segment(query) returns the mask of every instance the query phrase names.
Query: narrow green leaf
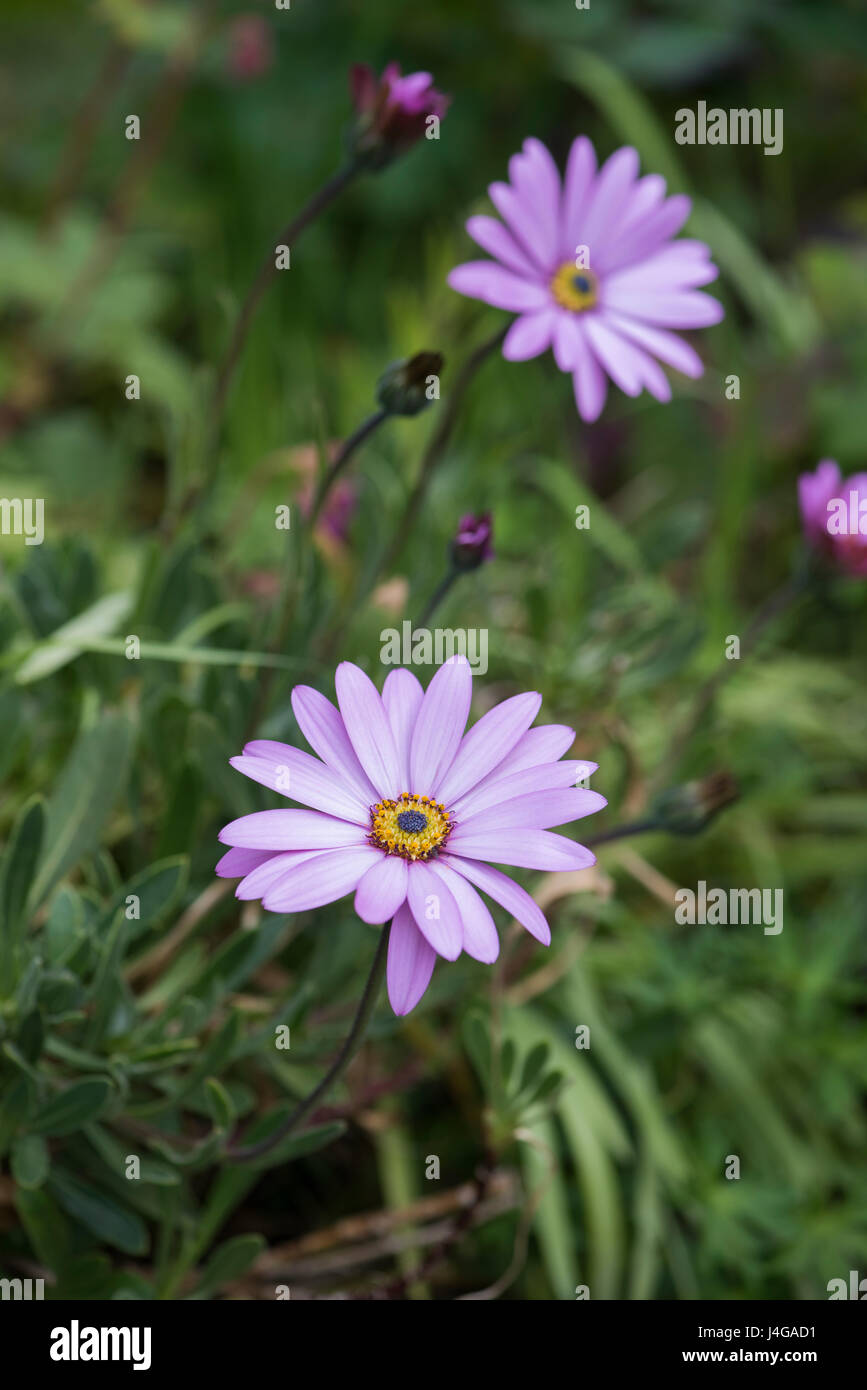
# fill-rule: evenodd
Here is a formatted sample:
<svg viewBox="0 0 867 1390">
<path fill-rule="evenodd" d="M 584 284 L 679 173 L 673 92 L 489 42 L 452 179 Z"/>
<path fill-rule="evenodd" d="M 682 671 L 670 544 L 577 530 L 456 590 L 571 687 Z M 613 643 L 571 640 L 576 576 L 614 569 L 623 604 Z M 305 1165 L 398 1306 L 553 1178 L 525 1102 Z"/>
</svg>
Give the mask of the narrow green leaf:
<svg viewBox="0 0 867 1390">
<path fill-rule="evenodd" d="M 90 1122 L 103 1110 L 110 1094 L 110 1085 L 105 1079 L 93 1078 L 73 1084 L 50 1101 L 37 1115 L 32 1127 L 34 1132 L 39 1134 L 62 1135 L 70 1133 Z"/>
</svg>

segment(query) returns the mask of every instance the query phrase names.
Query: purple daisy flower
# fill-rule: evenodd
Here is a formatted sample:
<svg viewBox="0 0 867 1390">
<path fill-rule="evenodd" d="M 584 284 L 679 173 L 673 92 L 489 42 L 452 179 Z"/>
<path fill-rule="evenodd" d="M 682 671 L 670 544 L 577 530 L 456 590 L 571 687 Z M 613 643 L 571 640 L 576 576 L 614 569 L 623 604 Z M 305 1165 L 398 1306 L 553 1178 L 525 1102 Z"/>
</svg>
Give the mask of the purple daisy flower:
<svg viewBox="0 0 867 1390">
<path fill-rule="evenodd" d="M 582 135 L 573 142 L 563 183 L 548 148 L 531 138 L 509 162 L 510 183 L 492 183 L 488 192 L 503 222 L 487 216 L 471 216 L 465 227 L 472 238 L 495 259 L 469 262 L 450 271 L 448 282 L 456 291 L 518 314 L 503 343 L 503 356 L 516 362 L 534 357 L 551 347 L 559 369 L 572 374 L 578 411 L 587 422 L 597 419 L 605 403 L 608 377 L 627 395 L 636 396 L 645 388 L 661 402 L 671 399 L 671 388 L 659 360 L 693 378 L 705 370 L 696 352 L 670 329 L 689 329 L 716 324 L 724 315 L 719 301 L 695 291 L 718 276 L 707 246 L 699 240 L 671 241 L 689 216 L 692 201 L 684 195 L 665 196 L 665 179 L 653 174 L 639 178 L 639 156 L 632 147 L 619 148 L 598 171 L 593 143 Z"/>
<path fill-rule="evenodd" d="M 403 668 L 388 674 L 381 697 L 366 673 L 347 661 L 338 666 L 335 681 L 339 710 L 312 687 L 297 686 L 291 702 L 300 728 L 317 757 L 276 741 L 255 740 L 230 762 L 237 770 L 310 809 L 271 810 L 244 816 L 222 829 L 219 839 L 231 847 L 216 867 L 220 877 L 243 877 L 235 892 L 240 899 L 260 899 L 265 908 L 278 913 L 309 910 L 355 893 L 355 910 L 366 923 L 383 924 L 392 918 L 387 965 L 388 994 L 395 1014 L 407 1014 L 426 991 L 437 955 L 453 961 L 464 951 L 477 960 L 491 964 L 500 952 L 496 926 L 478 888 L 518 920 L 544 945 L 550 942 L 550 928 L 534 899 L 492 863 L 549 871 L 582 869 L 596 862 L 591 850 L 550 830 L 590 814 L 607 804 L 600 794 L 574 785 L 598 765 L 561 759 L 574 740 L 574 730 L 558 724 L 529 728 L 542 705 L 539 693 L 523 693 L 499 703 L 464 733 L 472 695 L 472 672 L 465 657 L 454 657 L 438 669 L 425 692 L 414 674 Z"/>
</svg>

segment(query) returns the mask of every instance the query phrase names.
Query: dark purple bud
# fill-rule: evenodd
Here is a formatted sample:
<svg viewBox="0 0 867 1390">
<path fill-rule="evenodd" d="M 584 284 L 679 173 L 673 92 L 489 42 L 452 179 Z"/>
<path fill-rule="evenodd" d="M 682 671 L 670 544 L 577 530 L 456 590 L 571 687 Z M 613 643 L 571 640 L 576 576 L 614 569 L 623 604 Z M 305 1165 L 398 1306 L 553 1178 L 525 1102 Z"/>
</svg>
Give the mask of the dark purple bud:
<svg viewBox="0 0 867 1390">
<path fill-rule="evenodd" d="M 454 568 L 463 571 L 471 571 L 494 557 L 492 542 L 493 529 L 491 512 L 486 512 L 478 515 L 469 514 L 461 518 L 454 538 L 451 543 L 451 557 Z"/>
</svg>

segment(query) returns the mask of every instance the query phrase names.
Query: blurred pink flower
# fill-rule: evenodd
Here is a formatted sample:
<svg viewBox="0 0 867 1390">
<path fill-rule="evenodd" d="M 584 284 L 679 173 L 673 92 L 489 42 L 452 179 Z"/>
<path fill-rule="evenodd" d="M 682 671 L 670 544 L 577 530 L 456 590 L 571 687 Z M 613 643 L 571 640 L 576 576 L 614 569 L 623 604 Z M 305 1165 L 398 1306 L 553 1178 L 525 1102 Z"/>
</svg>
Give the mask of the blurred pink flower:
<svg viewBox="0 0 867 1390">
<path fill-rule="evenodd" d="M 357 153 L 366 156 L 375 164 L 383 164 L 412 145 L 425 135 L 428 117 L 443 118 L 452 99 L 436 90 L 431 73 L 417 72 L 402 77 L 398 63 L 390 63 L 379 78 L 368 65 L 357 64 L 351 69 L 350 82 L 353 103 L 359 118 L 354 144 Z"/>
<path fill-rule="evenodd" d="M 248 81 L 260 76 L 271 67 L 273 60 L 272 38 L 269 25 L 262 16 L 251 14 L 243 14 L 234 18 L 228 26 L 228 39 L 229 45 L 227 64 L 230 75 L 239 81 Z"/>
<path fill-rule="evenodd" d="M 512 361 L 528 360 L 551 347 L 559 369 L 572 374 L 578 411 L 587 422 L 597 419 L 605 403 L 608 377 L 627 395 L 636 396 L 645 388 L 661 402 L 671 399 L 671 387 L 657 359 L 694 378 L 705 370 L 696 352 L 670 329 L 691 329 L 717 323 L 724 315 L 719 301 L 695 291 L 718 276 L 707 246 L 699 240 L 671 241 L 691 212 L 691 201 L 684 195 L 665 196 L 665 180 L 653 174 L 639 178 L 639 154 L 629 146 L 617 150 L 598 171 L 593 143 L 582 135 L 573 142 L 563 182 L 551 154 L 539 140 L 529 138 L 509 163 L 510 183 L 492 183 L 488 192 L 503 221 L 487 216 L 472 216 L 465 225 L 471 237 L 495 259 L 469 262 L 454 269 L 447 278 L 453 290 L 520 315 L 506 334 L 502 355 Z"/>
<path fill-rule="evenodd" d="M 799 501 L 805 535 L 811 545 L 826 556 L 842 571 L 856 577 L 867 577 L 867 473 L 855 474 L 844 481 L 836 460 L 824 459 L 819 463 L 815 472 L 802 474 L 798 482 Z"/>
</svg>

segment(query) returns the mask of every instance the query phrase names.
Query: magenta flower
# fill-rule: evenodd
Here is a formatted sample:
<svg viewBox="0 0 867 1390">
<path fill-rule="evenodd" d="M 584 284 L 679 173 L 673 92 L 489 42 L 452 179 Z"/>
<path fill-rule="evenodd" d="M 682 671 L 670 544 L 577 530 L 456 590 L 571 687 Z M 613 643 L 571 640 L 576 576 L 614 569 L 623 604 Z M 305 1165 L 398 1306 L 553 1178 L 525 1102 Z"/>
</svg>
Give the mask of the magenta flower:
<svg viewBox="0 0 867 1390">
<path fill-rule="evenodd" d="M 717 323 L 724 315 L 719 301 L 695 291 L 718 276 L 707 246 L 698 240 L 671 241 L 688 217 L 692 202 L 683 194 L 665 198 L 665 181 L 657 174 L 638 178 L 639 158 L 630 146 L 617 150 L 598 171 L 592 142 L 582 135 L 571 146 L 564 183 L 546 146 L 532 138 L 509 162 L 510 183 L 492 183 L 488 192 L 503 221 L 486 216 L 472 216 L 465 225 L 470 235 L 494 260 L 473 261 L 453 269 L 447 280 L 456 291 L 519 314 L 505 338 L 502 355 L 513 361 L 530 359 L 551 347 L 559 369 L 572 374 L 578 411 L 587 422 L 597 419 L 605 403 L 608 377 L 627 395 L 636 396 L 645 388 L 660 401 L 669 401 L 672 389 L 657 359 L 694 378 L 703 374 L 703 364 L 693 349 L 670 329 L 691 329 Z"/>
<path fill-rule="evenodd" d="M 867 577 L 867 474 L 855 474 L 845 481 L 835 460 L 825 459 L 819 463 L 815 472 L 802 474 L 798 480 L 799 502 L 805 534 L 809 543 L 845 573 L 857 577 Z"/>
<path fill-rule="evenodd" d="M 306 911 L 355 893 L 355 912 L 367 923 L 382 924 L 392 918 L 387 965 L 388 994 L 395 1014 L 407 1014 L 426 991 L 437 955 L 452 962 L 464 951 L 478 961 L 492 963 L 500 952 L 496 926 L 478 888 L 518 920 L 543 944 L 551 942 L 547 921 L 532 897 L 492 863 L 552 871 L 582 869 L 596 862 L 591 850 L 549 829 L 593 813 L 607 803 L 600 794 L 574 785 L 597 764 L 560 760 L 575 738 L 573 729 L 558 724 L 530 728 L 542 703 L 539 693 L 520 694 L 498 704 L 464 733 L 472 695 L 472 675 L 465 657 L 454 657 L 438 669 L 425 691 L 410 671 L 399 669 L 388 675 L 381 695 L 359 667 L 344 661 L 335 676 L 338 709 L 311 687 L 297 686 L 291 702 L 300 728 L 317 757 L 276 741 L 255 740 L 232 763 L 239 771 L 308 808 L 271 810 L 244 816 L 222 829 L 219 839 L 231 847 L 216 867 L 220 877 L 243 877 L 235 892 L 240 899 L 261 899 L 264 908 L 279 913 Z"/>
<path fill-rule="evenodd" d="M 451 543 L 451 552 L 452 562 L 455 568 L 463 571 L 476 569 L 485 562 L 493 558 L 494 554 L 492 542 L 493 525 L 490 511 L 476 515 L 468 514 L 460 519 L 456 534 Z"/>
<path fill-rule="evenodd" d="M 354 140 L 354 149 L 378 166 L 408 148 L 425 135 L 429 116 L 441 119 L 447 111 L 451 98 L 439 92 L 433 85 L 432 74 L 420 71 L 402 77 L 399 64 L 388 64 L 379 78 L 368 65 L 357 64 L 351 69 L 350 78 L 352 101 L 359 118 Z"/>
</svg>

